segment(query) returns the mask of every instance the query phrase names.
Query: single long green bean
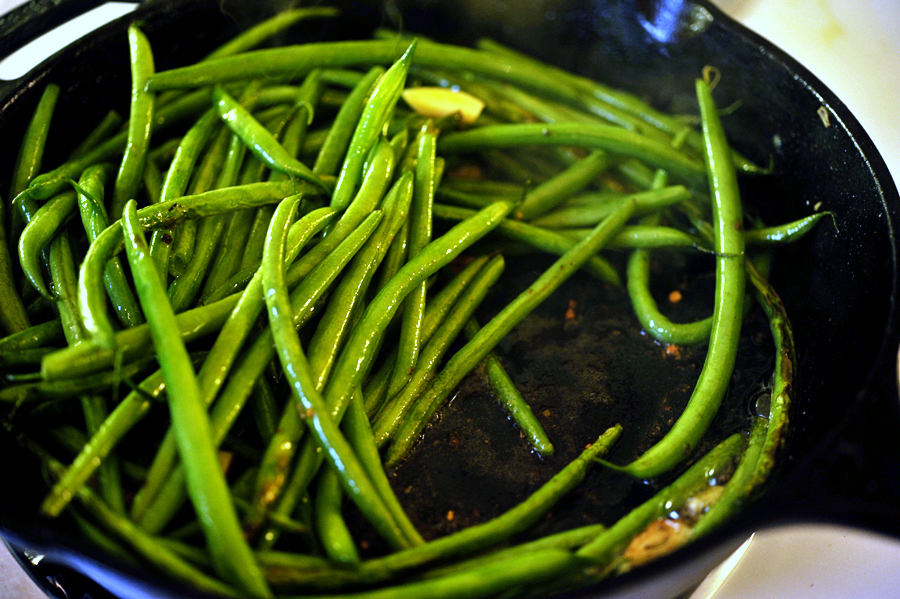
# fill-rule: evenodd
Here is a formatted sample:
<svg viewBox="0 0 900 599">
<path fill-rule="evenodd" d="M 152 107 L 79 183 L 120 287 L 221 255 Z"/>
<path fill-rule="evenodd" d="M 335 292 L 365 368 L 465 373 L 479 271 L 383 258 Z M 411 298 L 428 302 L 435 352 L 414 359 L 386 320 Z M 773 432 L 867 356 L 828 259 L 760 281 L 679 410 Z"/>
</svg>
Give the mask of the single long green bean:
<svg viewBox="0 0 900 599">
<path fill-rule="evenodd" d="M 489 383 L 498 401 L 506 410 L 533 447 L 540 455 L 545 457 L 553 455 L 554 449 L 553 445 L 528 403 L 517 388 L 504 367 L 499 357 L 493 352 L 489 352 L 484 359 L 485 372 Z M 466 336 L 470 339 L 476 335 L 479 329 L 478 323 L 473 319 L 469 319 L 465 328 Z"/>
<path fill-rule="evenodd" d="M 233 132 L 241 138 L 255 156 L 269 167 L 298 179 L 321 187 L 327 191 L 328 189 L 320 178 L 313 173 L 311 169 L 289 154 L 279 142 L 238 102 L 233 98 L 221 87 L 216 87 L 213 91 L 213 100 L 220 117 Z"/>
<path fill-rule="evenodd" d="M 644 214 L 670 206 L 683 204 L 691 199 L 692 195 L 688 189 L 679 185 L 673 185 L 655 189 L 627 194 L 609 193 L 588 194 L 573 199 L 571 204 L 562 206 L 556 210 L 533 220 L 530 224 L 548 228 L 593 227 L 610 213 L 621 203 L 632 199 L 638 202 L 638 213 Z"/>
<path fill-rule="evenodd" d="M 55 196 L 38 209 L 23 230 L 18 242 L 18 254 L 23 273 L 32 286 L 43 296 L 51 300 L 55 299 L 43 280 L 41 269 L 41 259 L 42 251 L 49 245 L 50 241 L 70 216 L 77 204 L 77 197 L 75 191 L 68 191 Z"/>
<path fill-rule="evenodd" d="M 187 351 L 179 338 L 169 335 L 167 331 L 176 330 L 175 317 L 168 305 L 166 294 L 154 265 L 137 215 L 135 203 L 132 199 L 124 207 L 123 229 L 129 262 L 135 274 L 135 284 L 151 330 L 166 384 L 172 421 L 187 473 L 188 487 L 206 536 L 213 563 L 220 575 L 253 597 L 269 597 L 271 593 L 241 532 L 239 522 L 214 450 L 208 416 L 200 398 L 200 390 Z"/>
<path fill-rule="evenodd" d="M 357 126 L 350 140 L 345 159 L 340 169 L 334 193 L 331 200 L 331 205 L 337 208 L 344 208 L 355 194 L 363 172 L 363 165 L 368 154 L 379 138 L 395 107 L 405 83 L 412 55 L 415 49 L 415 43 L 411 43 L 399 60 L 398 60 L 380 77 L 364 107 Z"/>
<path fill-rule="evenodd" d="M 141 180 L 151 135 L 155 104 L 155 94 L 146 88 L 147 79 L 155 71 L 154 59 L 149 41 L 135 22 L 128 27 L 128 39 L 132 82 L 129 112 L 127 142 L 115 183 L 109 213 L 112 219 L 119 218 L 125 202 L 136 197 Z"/>
<path fill-rule="evenodd" d="M 319 174 L 336 175 L 364 109 L 365 101 L 369 96 L 373 86 L 386 71 L 380 66 L 371 68 L 355 86 L 342 105 L 330 127 L 319 151 L 312 171 Z"/>
<path fill-rule="evenodd" d="M 729 383 L 736 358 L 737 345 L 741 327 L 745 288 L 744 245 L 741 204 L 731 152 L 719 119 L 708 83 L 698 78 L 696 87 L 707 148 L 706 158 L 709 175 L 709 185 L 713 203 L 716 261 L 716 287 L 712 326 L 708 352 L 693 392 L 686 408 L 663 438 L 637 459 L 620 469 L 636 478 L 651 478 L 669 470 L 685 458 L 697 444 L 717 411 Z"/>
<path fill-rule="evenodd" d="M 336 564 L 346 566 L 354 566 L 360 564 L 360 557 L 355 545 L 352 535 L 342 515 L 342 505 L 343 495 L 337 474 L 331 469 L 327 469 L 320 472 L 315 492 L 315 508 L 314 512 L 318 537 L 323 548 L 330 561 Z"/>
<path fill-rule="evenodd" d="M 416 165 L 412 213 L 410 218 L 408 255 L 413 256 L 422 250 L 432 239 L 433 208 L 437 174 L 435 170 L 436 150 L 436 134 L 428 128 L 421 132 L 416 148 Z M 400 335 L 398 342 L 398 351 L 393 374 L 388 383 L 387 393 L 390 397 L 404 385 L 411 372 L 415 369 L 422 343 L 422 330 L 427 294 L 427 283 L 423 281 L 406 299 L 402 315 Z"/>
</svg>

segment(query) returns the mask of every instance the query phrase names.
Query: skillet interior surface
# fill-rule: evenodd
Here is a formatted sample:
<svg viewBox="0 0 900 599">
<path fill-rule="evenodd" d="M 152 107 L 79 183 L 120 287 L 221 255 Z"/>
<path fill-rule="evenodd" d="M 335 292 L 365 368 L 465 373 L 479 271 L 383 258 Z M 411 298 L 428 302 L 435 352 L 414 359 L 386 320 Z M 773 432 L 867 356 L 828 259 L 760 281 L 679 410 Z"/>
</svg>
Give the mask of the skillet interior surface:
<svg viewBox="0 0 900 599">
<path fill-rule="evenodd" d="M 743 196 L 767 222 L 786 222 L 819 209 L 835 213 L 835 226 L 824 226 L 778 255 L 771 275 L 792 319 L 800 354 L 797 372 L 800 390 L 791 439 L 773 486 L 744 519 L 713 538 L 620 581 L 605 583 L 598 591 L 634 581 L 652 571 L 668 572 L 742 530 L 776 518 L 837 517 L 897 534 L 900 520 L 888 517 L 897 498 L 895 449 L 874 443 L 876 429 L 888 440 L 899 422 L 892 362 L 898 337 L 893 314 L 897 283 L 896 260 L 897 193 L 874 147 L 844 107 L 806 71 L 711 8 L 691 3 L 619 2 L 536 2 L 506 10 L 494 3 L 432 2 L 388 4 L 358 2 L 345 5 L 344 15 L 332 24 L 303 24 L 291 33 L 299 39 L 366 37 L 377 24 L 422 33 L 438 40 L 466 44 L 487 35 L 557 65 L 645 95 L 661 108 L 694 115 L 693 81 L 704 65 L 713 64 L 723 75 L 716 93 L 722 106 L 738 103 L 723 123 L 737 149 L 762 165 L 772 161 L 772 175 L 742 178 Z M 59 83 L 63 90 L 51 148 L 45 162 L 56 162 L 111 108 L 127 105 L 128 74 L 123 22 L 117 22 L 80 42 L 0 93 L 0 128 L 5 139 L 19 139 L 45 82 Z M 245 25 L 281 8 L 279 3 L 244 3 L 148 1 L 139 9 L 160 70 L 190 62 Z M 149 588 L 167 585 L 85 546 L 66 529 L 44 523 L 34 515 L 45 489 L 39 471 L 6 434 L 1 436 L 5 455 L 16 455 L 2 466 L 6 480 L 16 480 L 16 492 L 0 496 L 0 527 L 12 540 L 47 550 L 100 579 L 109 563 Z M 420 444 L 419 455 L 427 467 L 416 471 L 414 459 L 396 477 L 418 479 L 439 463 L 441 475 L 430 477 L 421 492 L 449 498 L 439 511 L 416 516 L 438 533 L 448 530 L 447 510 L 460 514 L 455 526 L 504 508 L 488 485 L 481 506 L 452 496 L 461 479 L 480 475 L 525 494 L 552 466 L 536 463 L 524 480 L 508 478 L 508 450 L 491 451 L 461 468 L 454 453 L 429 455 L 428 444 Z M 611 327 L 602 307 L 621 301 L 602 289 L 585 289 L 576 281 L 547 305 L 565 305 L 571 293 L 602 294 L 582 317 L 595 328 L 556 329 L 556 337 L 541 337 L 545 347 L 609 340 Z M 744 379 L 736 381 L 714 434 L 722 436 L 745 423 L 767 362 L 750 348 L 745 354 Z M 440 445 L 478 445 L 480 430 L 461 440 L 453 419 L 467 419 L 464 394 L 453 404 L 459 407 L 430 432 Z M 614 514 L 623 500 L 650 492 L 605 474 L 616 493 L 586 506 Z M 630 418 L 601 397 L 580 420 L 590 422 L 593 436 L 617 419 Z M 643 393 L 666 399 L 657 409 L 677 410 L 686 397 L 649 387 Z M 16 150 L 14 143 L 0 146 L 0 180 L 7 181 Z M 652 437 L 632 437 L 610 459 L 624 461 Z M 666 414 L 650 410 L 633 423 L 636 430 L 650 431 Z M 625 359 L 607 366 L 638 380 L 638 362 Z M 558 358 L 550 353 L 518 368 L 529 373 Z M 512 339 L 505 348 L 510 358 L 522 354 Z M 567 449 L 571 454 L 582 441 L 574 432 Z M 585 505 L 574 505 L 574 519 L 587 512 Z M 696 364 L 703 355 L 687 356 L 682 364 Z M 637 340 L 635 353 L 654 350 Z M 568 422 L 559 422 L 559 431 L 571 430 Z M 689 368 L 667 376 L 688 376 Z M 423 496 L 423 510 L 434 508 Z M 588 378 L 579 385 L 598 385 Z"/>
</svg>

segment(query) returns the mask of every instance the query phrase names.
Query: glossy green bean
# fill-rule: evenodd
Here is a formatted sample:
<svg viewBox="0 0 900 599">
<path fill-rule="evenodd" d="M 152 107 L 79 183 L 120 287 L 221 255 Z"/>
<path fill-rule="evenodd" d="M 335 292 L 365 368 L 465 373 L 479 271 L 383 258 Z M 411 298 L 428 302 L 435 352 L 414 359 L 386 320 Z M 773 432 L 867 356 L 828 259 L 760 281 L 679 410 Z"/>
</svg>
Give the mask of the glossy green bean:
<svg viewBox="0 0 900 599">
<path fill-rule="evenodd" d="M 43 296 L 51 300 L 55 299 L 43 279 L 41 261 L 41 253 L 49 244 L 53 237 L 71 215 L 77 204 L 77 197 L 75 191 L 70 191 L 59 194 L 40 207 L 24 228 L 18 242 L 18 254 L 24 275 L 34 288 Z"/>
<path fill-rule="evenodd" d="M 375 145 L 392 114 L 404 86 L 410 63 L 416 45 L 412 42 L 403 55 L 377 81 L 368 100 L 364 106 L 358 123 L 350 140 L 346 155 L 338 174 L 338 179 L 331 200 L 331 206 L 338 208 L 344 208 L 355 194 L 363 172 L 363 166 L 370 149 Z"/>
<path fill-rule="evenodd" d="M 632 200 L 638 202 L 638 214 L 646 214 L 666 207 L 683 204 L 692 198 L 691 192 L 683 186 L 674 185 L 628 194 L 608 193 L 588 194 L 572 199 L 572 204 L 563 206 L 530 222 L 535 225 L 550 228 L 593 227 L 615 209 L 619 204 Z"/>
<path fill-rule="evenodd" d="M 608 154 L 600 150 L 595 150 L 579 161 L 528 191 L 518 209 L 518 215 L 520 219 L 529 221 L 550 211 L 557 207 L 569 197 L 587 187 L 597 176 L 608 168 L 611 162 Z"/>
<path fill-rule="evenodd" d="M 115 182 L 109 213 L 112 219 L 119 218 L 126 201 L 136 198 L 150 141 L 155 105 L 155 94 L 146 88 L 147 79 L 155 70 L 154 59 L 149 41 L 135 22 L 128 27 L 128 40 L 132 81 L 127 132 L 127 141 Z"/>
<path fill-rule="evenodd" d="M 535 450 L 544 457 L 552 456 L 554 452 L 553 445 L 531 408 L 510 377 L 498 356 L 493 352 L 489 352 L 484 359 L 485 374 L 498 402 L 502 405 Z M 476 335 L 479 329 L 477 322 L 473 319 L 469 319 L 465 327 L 466 336 L 470 339 Z"/>
<path fill-rule="evenodd" d="M 216 87 L 213 91 L 213 100 L 220 117 L 233 132 L 241 138 L 255 156 L 269 167 L 277 171 L 328 190 L 322 180 L 313 173 L 311 169 L 286 152 L 283 146 L 242 106 L 221 87 Z"/>
<path fill-rule="evenodd" d="M 709 176 L 709 185 L 713 203 L 716 259 L 716 289 L 711 332 L 708 352 L 688 405 L 664 437 L 641 456 L 621 469 L 632 476 L 639 478 L 651 478 L 669 470 L 685 458 L 696 445 L 707 429 L 721 402 L 729 383 L 736 358 L 737 345 L 741 327 L 745 287 L 744 250 L 741 203 L 731 153 L 707 83 L 699 78 L 696 85 L 707 149 L 706 159 Z"/>
<path fill-rule="evenodd" d="M 40 171 L 44 152 L 53 114 L 60 94 L 60 89 L 58 85 L 51 83 L 45 86 L 37 105 L 27 127 L 18 152 L 9 191 L 9 197 L 14 198 L 25 189 Z"/>
<path fill-rule="evenodd" d="M 345 100 L 328 130 L 317 155 L 313 170 L 316 174 L 323 174 L 336 175 L 364 108 L 365 103 L 375 83 L 383 75 L 385 70 L 381 67 L 372 67 L 359 81 Z"/>
<path fill-rule="evenodd" d="M 624 205 L 595 228 L 594 233 L 564 254 L 530 286 L 505 307 L 493 318 L 462 348 L 452 356 L 441 372 L 431 383 L 393 439 L 385 458 L 388 465 L 396 464 L 406 455 L 431 417 L 443 403 L 448 395 L 464 376 L 474 368 L 500 340 L 507 333 L 575 271 L 592 255 L 596 254 L 606 241 L 633 215 L 635 208 L 634 202 Z"/>
<path fill-rule="evenodd" d="M 354 540 L 342 515 L 342 505 L 343 495 L 338 477 L 332 469 L 325 469 L 319 475 L 314 497 L 315 507 L 314 512 L 316 524 L 317 535 L 325 553 L 331 562 L 344 566 L 357 566 L 360 562 L 360 557 L 355 545 Z"/>
<path fill-rule="evenodd" d="M 416 158 L 413 203 L 412 213 L 410 218 L 408 255 L 413 256 L 422 250 L 432 239 L 434 197 L 437 180 L 435 167 L 436 153 L 436 134 L 428 128 L 421 132 L 416 147 Z M 387 395 L 392 397 L 405 383 L 411 372 L 415 369 L 422 343 L 422 329 L 427 297 L 427 283 L 423 281 L 405 300 L 398 343 L 398 351 L 392 376 L 388 382 Z"/>
<path fill-rule="evenodd" d="M 197 515 L 203 525 L 213 563 L 218 573 L 251 596 L 266 597 L 271 595 L 260 570 L 240 530 L 239 522 L 214 450 L 208 417 L 200 397 L 200 389 L 185 348 L 179 339 L 167 333 L 176 328 L 175 317 L 168 305 L 164 288 L 153 264 L 133 200 L 125 204 L 122 222 L 126 249 L 135 279 L 135 284 L 151 330 L 166 384 L 172 421 L 186 470 L 189 491 L 197 509 Z"/>
</svg>

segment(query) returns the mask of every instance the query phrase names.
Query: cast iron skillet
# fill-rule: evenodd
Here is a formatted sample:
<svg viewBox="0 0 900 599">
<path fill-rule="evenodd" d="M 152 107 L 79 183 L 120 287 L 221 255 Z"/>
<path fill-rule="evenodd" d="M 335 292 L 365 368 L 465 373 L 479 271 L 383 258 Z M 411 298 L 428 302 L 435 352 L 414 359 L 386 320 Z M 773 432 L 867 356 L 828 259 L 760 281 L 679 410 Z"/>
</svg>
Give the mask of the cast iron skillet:
<svg viewBox="0 0 900 599">
<path fill-rule="evenodd" d="M 556 64 L 645 95 L 661 107 L 682 113 L 694 113 L 692 82 L 704 65 L 714 64 L 724 76 L 716 94 L 723 107 L 738 99 L 742 104 L 724 123 L 738 149 L 758 163 L 775 165 L 771 176 L 743 178 L 743 191 L 767 222 L 785 222 L 821 208 L 836 213 L 836 227 L 825 226 L 780 254 L 771 277 L 791 316 L 799 350 L 797 373 L 800 388 L 789 441 L 768 489 L 739 519 L 708 538 L 634 572 L 580 592 L 575 596 L 671 596 L 691 587 L 752 530 L 784 522 L 835 521 L 900 536 L 900 456 L 895 441 L 900 433 L 895 358 L 900 332 L 896 323 L 898 195 L 884 164 L 864 131 L 839 100 L 804 68 L 703 1 L 655 0 L 525 2 L 501 4 L 458 0 L 445 2 L 334 2 L 346 11 L 335 27 L 303 26 L 305 36 L 364 37 L 373 25 L 400 27 L 449 42 L 468 43 L 487 35 Z M 125 106 L 128 76 L 124 31 L 128 19 L 112 23 L 52 58 L 19 81 L 0 83 L 0 139 L 18 140 L 45 83 L 51 80 L 62 87 L 55 141 L 45 160 L 52 164 L 113 106 Z M 10 542 L 44 552 L 50 561 L 65 565 L 123 596 L 185 595 L 167 581 L 132 569 L 35 516 L 44 488 L 30 459 L 6 434 L 0 436 L 4 490 L 0 497 L 0 531 Z M 158 70 L 190 61 L 238 29 L 283 7 L 279 0 L 264 2 L 147 0 L 131 18 L 139 18 L 154 45 Z M 5 55 L 53 26 L 97 4 L 100 0 L 33 1 L 0 19 L 0 55 Z M 17 144 L 0 143 L 0 188 L 5 188 Z"/>
</svg>

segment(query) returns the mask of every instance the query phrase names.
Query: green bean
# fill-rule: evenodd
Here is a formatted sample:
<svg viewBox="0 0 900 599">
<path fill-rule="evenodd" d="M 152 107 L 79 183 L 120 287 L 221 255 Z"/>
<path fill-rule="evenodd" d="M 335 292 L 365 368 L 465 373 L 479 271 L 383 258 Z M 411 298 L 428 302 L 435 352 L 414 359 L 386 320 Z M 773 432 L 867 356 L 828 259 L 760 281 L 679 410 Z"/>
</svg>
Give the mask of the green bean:
<svg viewBox="0 0 900 599">
<path fill-rule="evenodd" d="M 215 112 L 210 109 L 192 126 L 182 138 L 169 165 L 160 193 L 160 202 L 172 200 L 183 195 L 186 190 L 196 162 L 204 145 L 212 134 L 213 128 L 218 122 Z M 152 233 L 151 240 L 151 252 L 161 274 L 166 282 L 169 269 L 169 261 L 172 245 L 172 231 L 161 229 Z"/>
<path fill-rule="evenodd" d="M 462 330 L 484 298 L 491 287 L 501 275 L 505 267 L 503 257 L 498 255 L 490 260 L 475 276 L 454 304 L 451 312 L 447 314 L 423 348 L 418 364 L 414 372 L 409 373 L 408 381 L 398 392 L 388 395 L 387 402 L 372 423 L 376 442 L 380 447 L 388 442 L 403 422 L 411 407 L 434 376 L 446 352 Z"/>
<path fill-rule="evenodd" d="M 410 219 L 408 255 L 412 256 L 421 251 L 432 238 L 433 205 L 436 183 L 435 161 L 436 134 L 428 129 L 423 129 L 416 147 L 416 165 L 412 214 Z M 426 303 L 427 285 L 424 281 L 413 290 L 405 301 L 398 344 L 398 351 L 393 374 L 388 383 L 387 392 L 388 396 L 392 396 L 400 389 L 416 366 L 422 342 L 422 329 Z"/>
<path fill-rule="evenodd" d="M 371 425 L 365 410 L 365 401 L 360 390 L 358 388 L 353 394 L 345 416 L 342 422 L 342 427 L 352 448 L 359 459 L 362 466 L 385 505 L 411 545 L 420 545 L 425 541 L 410 520 L 393 489 L 387 474 L 384 469 Z"/>
<path fill-rule="evenodd" d="M 606 246 L 610 249 L 693 249 L 701 251 L 709 251 L 701 240 L 694 236 L 677 228 L 658 225 L 637 224 L 624 227 Z M 559 233 L 574 240 L 580 239 L 589 233 L 590 229 L 562 229 Z"/>
<path fill-rule="evenodd" d="M 48 289 L 43 280 L 40 260 L 42 251 L 75 209 L 77 202 L 77 197 L 74 191 L 62 193 L 56 196 L 42 206 L 38 210 L 25 227 L 19 239 L 18 246 L 19 259 L 25 276 L 34 288 L 43 296 L 54 301 L 54 296 Z"/>
<path fill-rule="evenodd" d="M 488 261 L 488 256 L 481 256 L 474 259 L 451 280 L 446 284 L 427 302 L 420 333 L 422 345 L 427 344 L 435 332 L 437 328 L 445 319 L 452 309 L 455 302 L 464 289 L 471 283 L 474 276 Z M 397 348 L 385 361 L 378 371 L 369 378 L 365 385 L 363 395 L 365 399 L 367 413 L 370 417 L 375 415 L 382 407 L 387 398 L 387 387 L 392 373 L 395 369 Z"/>
<path fill-rule="evenodd" d="M 56 319 L 31 326 L 21 331 L 6 336 L 0 339 L 0 353 L 9 350 L 43 348 L 49 348 L 64 342 L 64 338 L 60 321 Z"/>
<path fill-rule="evenodd" d="M 59 399 L 72 399 L 86 393 L 98 393 L 107 390 L 115 391 L 127 381 L 145 371 L 152 362 L 152 358 L 145 358 L 122 366 L 116 371 L 105 371 L 99 373 L 53 381 L 47 381 L 39 379 L 39 375 L 25 375 L 29 378 L 15 379 L 8 374 L 7 378 L 9 385 L 0 390 L 0 401 L 9 402 L 24 402 L 50 398 Z"/>
<path fill-rule="evenodd" d="M 629 257 L 627 269 L 627 287 L 635 313 L 645 331 L 662 343 L 689 345 L 709 342 L 713 320 L 712 316 L 688 323 L 678 323 L 674 322 L 661 313 L 649 287 L 651 254 L 646 251 L 635 251 Z"/>
<path fill-rule="evenodd" d="M 337 174 L 342 158 L 345 154 L 363 111 L 365 103 L 369 96 L 375 83 L 381 78 L 385 71 L 382 67 L 372 67 L 357 83 L 340 108 L 324 139 L 312 170 L 318 174 Z"/>
<path fill-rule="evenodd" d="M 714 484 L 717 478 L 732 468 L 733 464 L 745 445 L 745 439 L 740 433 L 727 438 L 699 459 L 681 475 L 646 501 L 633 509 L 590 542 L 577 551 L 578 555 L 591 559 L 600 567 L 606 567 L 617 553 L 621 552 L 633 536 L 642 530 L 652 521 L 669 514 L 672 510 L 684 505 L 687 499 L 696 494 L 704 488 Z"/>
<path fill-rule="evenodd" d="M 389 587 L 352 593 L 326 595 L 330 597 L 352 599 L 377 599 L 427 597 L 438 599 L 460 599 L 476 596 L 491 596 L 508 591 L 513 585 L 523 585 L 531 589 L 535 585 L 556 579 L 583 566 L 583 562 L 577 558 L 569 551 L 557 549 L 547 549 L 515 556 L 496 563 L 489 563 L 469 570 L 448 575 L 444 577 L 404 583 Z M 303 595 L 312 598 L 321 597 L 314 595 Z"/>
<path fill-rule="evenodd" d="M 603 245 L 632 215 L 636 205 L 632 202 L 624 205 L 595 228 L 594 233 L 564 254 L 531 285 L 487 323 L 482 328 L 470 341 L 451 358 L 412 409 L 412 413 L 396 434 L 386 454 L 386 464 L 394 465 L 405 456 L 430 418 L 444 402 L 447 396 L 463 377 L 491 351 L 504 335 L 582 265 L 590 256 L 595 254 Z"/>
<path fill-rule="evenodd" d="M 136 287 L 151 330 L 166 384 L 172 421 L 187 474 L 188 488 L 208 540 L 208 547 L 217 572 L 252 596 L 264 597 L 272 595 L 240 530 L 240 526 L 215 454 L 207 415 L 201 399 L 199 386 L 185 348 L 179 339 L 167 334 L 176 328 L 175 317 L 168 305 L 164 288 L 153 264 L 133 201 L 129 201 L 124 208 L 123 229 L 129 262 L 134 272 Z"/>
<path fill-rule="evenodd" d="M 727 484 L 723 493 L 691 531 L 692 537 L 698 537 L 719 526 L 743 507 L 758 491 L 760 486 L 770 474 L 777 455 L 785 441 L 786 431 L 791 427 L 788 412 L 795 393 L 793 368 L 796 362 L 796 354 L 791 327 L 782 302 L 774 290 L 751 261 L 746 260 L 748 278 L 753 284 L 757 299 L 767 316 L 775 346 L 775 366 L 768 404 L 768 413 L 756 419 L 751 429 L 748 448 L 735 472 Z"/>
<path fill-rule="evenodd" d="M 330 415 L 330 411 L 313 383 L 311 373 L 292 323 L 291 304 L 284 280 L 283 263 L 284 223 L 295 207 L 285 202 L 277 209 L 270 228 L 272 240 L 267 244 L 263 265 L 263 284 L 272 332 L 278 355 L 291 386 L 293 399 L 306 414 L 306 422 L 317 442 L 326 454 L 331 466 L 339 476 L 344 490 L 379 533 L 394 547 L 407 547 L 408 542 L 383 504 L 378 498 L 370 480 L 355 457 L 345 438 Z"/>
<path fill-rule="evenodd" d="M 584 188 L 593 181 L 595 177 L 607 169 L 610 163 L 610 159 L 606 153 L 600 150 L 595 150 L 581 160 L 527 192 L 524 200 L 519 207 L 517 216 L 522 220 L 531 220 L 550 211 L 562 203 L 568 197 Z"/>
<path fill-rule="evenodd" d="M 102 163 L 87 168 L 82 174 L 76 187 L 79 211 L 88 239 L 92 241 L 109 225 L 104 204 L 105 185 L 110 166 Z M 123 325 L 133 327 L 144 321 L 118 258 L 114 258 L 107 263 L 104 275 L 105 286 L 113 307 Z"/>
<path fill-rule="evenodd" d="M 530 246 L 552 254 L 562 255 L 577 244 L 577 240 L 571 239 L 555 231 L 512 219 L 506 219 L 497 227 L 497 233 L 508 239 L 522 242 Z M 603 256 L 595 255 L 588 258 L 582 268 L 603 281 L 616 286 L 621 286 L 621 278 L 613 266 Z M 434 218 L 458 220 L 468 217 L 472 210 L 439 204 L 434 204 Z"/>
<path fill-rule="evenodd" d="M 714 311 L 708 352 L 688 405 L 665 436 L 641 456 L 620 470 L 638 478 L 651 478 L 667 471 L 684 459 L 697 444 L 717 411 L 728 385 L 734 365 L 741 326 L 745 286 L 744 257 L 741 205 L 731 153 L 717 114 L 708 84 L 699 78 L 696 85 L 707 149 L 706 156 L 710 190 L 713 200 L 716 261 L 716 287 Z"/>
<path fill-rule="evenodd" d="M 339 12 L 335 7 L 305 7 L 285 10 L 245 30 L 206 56 L 205 61 L 225 56 L 233 55 L 256 46 L 265 40 L 283 31 L 301 20 L 312 18 L 336 16 Z"/>
<path fill-rule="evenodd" d="M 343 496 L 339 479 L 333 469 L 326 469 L 320 473 L 315 493 L 315 515 L 318 537 L 326 554 L 333 563 L 345 566 L 354 566 L 360 564 L 360 557 L 351 534 L 341 513 Z"/>
<path fill-rule="evenodd" d="M 415 43 L 411 43 L 401 58 L 380 77 L 364 107 L 357 126 L 350 140 L 346 156 L 340 170 L 331 203 L 333 207 L 344 208 L 355 194 L 363 172 L 363 165 L 366 157 L 379 138 L 395 107 L 405 83 L 412 55 L 415 49 Z"/>
<path fill-rule="evenodd" d="M 784 243 L 791 243 L 799 239 L 813 229 L 820 219 L 832 214 L 829 212 L 821 212 L 781 225 L 748 230 L 743 234 L 746 245 L 761 246 L 766 246 Z"/>
<path fill-rule="evenodd" d="M 573 199 L 573 205 L 564 206 L 530 222 L 534 225 L 547 228 L 582 227 L 593 227 L 615 209 L 619 204 L 633 199 L 638 202 L 638 213 L 645 214 L 669 206 L 681 204 L 691 199 L 692 195 L 688 189 L 678 184 L 657 189 L 627 194 L 609 193 L 589 194 Z"/>
<path fill-rule="evenodd" d="M 313 173 L 311 169 L 286 152 L 283 146 L 242 106 L 227 93 L 222 87 L 216 87 L 213 91 L 213 100 L 220 117 L 233 132 L 241 138 L 255 156 L 269 167 L 275 170 L 320 187 L 324 190 L 328 190 L 322 180 Z"/>
<path fill-rule="evenodd" d="M 554 452 L 554 447 L 540 423 L 506 371 L 499 357 L 490 351 L 484 359 L 485 373 L 499 403 L 503 406 L 536 451 L 543 456 L 552 456 Z M 471 319 L 466 323 L 465 332 L 467 337 L 471 339 L 477 334 L 479 327 L 475 319 Z"/>
<path fill-rule="evenodd" d="M 154 115 L 155 94 L 146 89 L 147 78 L 155 71 L 154 60 L 149 42 L 137 24 L 132 23 L 128 28 L 128 37 L 132 83 L 128 125 L 127 142 L 116 179 L 109 214 L 114 219 L 119 218 L 125 202 L 136 197 L 150 140 Z"/>
<path fill-rule="evenodd" d="M 4 201 L 0 197 L 0 326 L 7 335 L 25 332 L 32 326 L 25 307 L 16 285 L 12 259 L 7 242 L 5 210 Z"/>
<path fill-rule="evenodd" d="M 31 119 L 28 124 L 22 142 L 20 146 L 12 179 L 10 184 L 9 197 L 14 198 L 25 189 L 40 171 L 44 152 L 53 114 L 60 94 L 60 89 L 58 85 L 51 83 L 45 86 Z"/>
<path fill-rule="evenodd" d="M 667 143 L 641 136 L 635 133 L 612 125 L 573 123 L 556 123 L 552 124 L 513 124 L 478 127 L 463 132 L 453 133 L 442 136 L 438 143 L 438 152 L 456 153 L 491 148 L 500 148 L 524 145 L 564 145 L 603 150 L 614 154 L 639 158 L 658 168 L 662 168 L 690 183 L 702 182 L 703 168 L 700 163 L 682 153 L 672 149 Z"/>
</svg>

